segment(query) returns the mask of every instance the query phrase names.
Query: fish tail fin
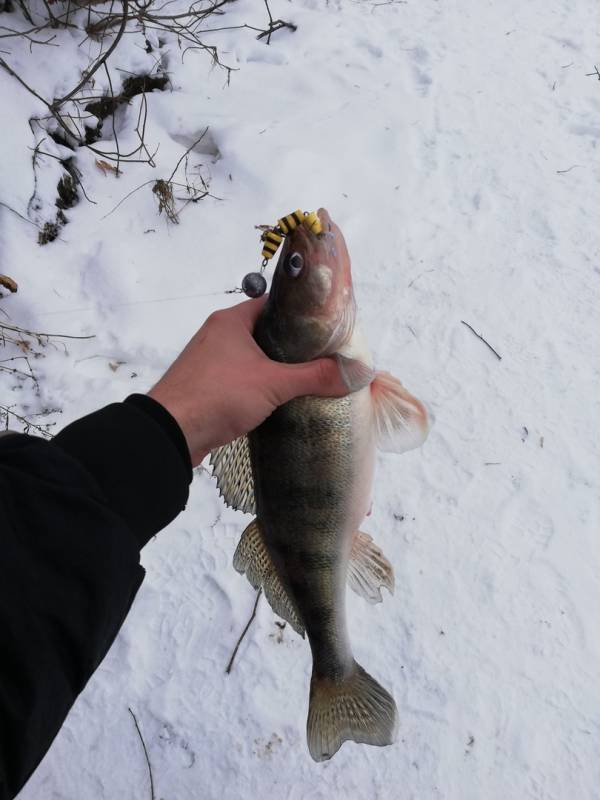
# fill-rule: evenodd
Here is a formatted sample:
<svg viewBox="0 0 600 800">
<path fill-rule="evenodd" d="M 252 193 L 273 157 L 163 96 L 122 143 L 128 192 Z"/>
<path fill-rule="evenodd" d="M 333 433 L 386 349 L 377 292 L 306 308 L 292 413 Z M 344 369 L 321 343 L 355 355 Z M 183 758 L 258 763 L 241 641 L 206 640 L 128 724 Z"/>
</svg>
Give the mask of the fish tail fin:
<svg viewBox="0 0 600 800">
<path fill-rule="evenodd" d="M 314 672 L 311 681 L 309 708 L 307 724 L 307 737 L 310 754 L 315 761 L 329 760 L 346 740 L 380 746 L 392 744 L 395 739 L 397 724 L 397 708 L 392 696 L 355 661 L 353 673 L 340 682 L 317 676 Z"/>
</svg>

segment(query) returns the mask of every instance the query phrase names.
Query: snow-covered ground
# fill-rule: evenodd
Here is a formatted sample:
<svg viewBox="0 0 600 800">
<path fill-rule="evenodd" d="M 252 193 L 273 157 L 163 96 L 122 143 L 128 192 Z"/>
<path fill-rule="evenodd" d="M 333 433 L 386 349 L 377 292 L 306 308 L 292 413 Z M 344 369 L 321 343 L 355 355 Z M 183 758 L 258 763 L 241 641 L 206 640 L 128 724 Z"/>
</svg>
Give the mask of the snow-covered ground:
<svg viewBox="0 0 600 800">
<path fill-rule="evenodd" d="M 181 55 L 173 41 L 161 48 L 173 89 L 149 95 L 146 137 L 158 165 L 126 164 L 119 179 L 96 168 L 94 153 L 80 149 L 76 160 L 89 198 L 71 209 L 60 239 L 40 248 L 35 228 L 0 206 L 0 270 L 19 281 L 19 293 L 0 302 L 13 321 L 37 330 L 87 336 L 36 361 L 42 397 L 0 374 L 1 402 L 21 411 L 61 408 L 60 425 L 100 406 L 149 387 L 211 310 L 241 299 L 225 293 L 261 262 L 255 223 L 270 223 L 293 209 L 326 206 L 347 237 L 362 322 L 379 366 L 390 370 L 431 407 L 436 423 L 423 449 L 400 457 L 380 456 L 372 516 L 364 524 L 395 566 L 396 593 L 374 608 L 349 595 L 349 625 L 357 658 L 396 698 L 401 719 L 398 743 L 382 749 L 346 743 L 330 763 L 313 764 L 304 743 L 311 655 L 307 644 L 277 620 L 263 599 L 230 676 L 224 668 L 255 601 L 252 589 L 230 562 L 247 517 L 225 508 L 207 471 L 197 471 L 187 510 L 141 553 L 148 575 L 117 641 L 74 708 L 44 762 L 21 794 L 21 800 L 101 800 L 151 797 L 147 768 L 129 708 L 139 720 L 152 764 L 156 798 L 351 800 L 555 800 L 600 798 L 600 635 L 599 461 L 600 383 L 600 82 L 589 74 L 600 61 L 600 24 L 596 0 L 410 0 L 403 2 L 271 0 L 272 15 L 297 23 L 298 32 L 278 31 L 268 46 L 247 29 L 212 34 L 224 61 L 236 69 L 230 81 L 200 53 Z M 0 199 L 25 216 L 33 185 L 30 116 L 44 112 L 43 106 L 0 69 L 4 156 L 0 165 Z M 61 32 L 62 48 L 2 46 L 4 58 L 50 99 L 73 87 L 98 45 Z M 106 217 L 118 202 L 143 182 L 169 176 L 178 159 L 208 125 L 213 143 L 190 156 L 189 169 L 200 164 L 214 196 L 184 209 L 179 225 L 168 224 L 147 184 Z M 53 158 L 38 164 L 40 209 L 28 213 L 37 224 L 50 218 L 60 168 Z M 121 44 L 113 69 L 140 71 L 156 63 L 134 35 Z M 263 3 L 240 0 L 219 23 L 265 25 Z M 122 150 L 135 142 L 138 99 L 116 116 Z M 503 358 L 499 360 L 460 320 L 482 334 Z"/>
</svg>

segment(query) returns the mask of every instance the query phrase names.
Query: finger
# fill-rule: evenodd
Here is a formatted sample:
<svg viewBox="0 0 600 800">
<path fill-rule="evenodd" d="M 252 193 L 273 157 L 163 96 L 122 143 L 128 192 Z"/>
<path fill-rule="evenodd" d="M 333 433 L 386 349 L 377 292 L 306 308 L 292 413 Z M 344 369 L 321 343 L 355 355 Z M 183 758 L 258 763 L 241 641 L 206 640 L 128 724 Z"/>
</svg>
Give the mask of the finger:
<svg viewBox="0 0 600 800">
<path fill-rule="evenodd" d="M 247 300 L 235 306 L 231 307 L 228 311 L 233 314 L 241 321 L 248 331 L 252 332 L 256 322 L 265 304 L 268 294 L 265 294 L 259 298 Z"/>
<path fill-rule="evenodd" d="M 277 364 L 273 376 L 273 385 L 280 404 L 299 396 L 311 395 L 325 397 L 340 397 L 348 394 L 348 389 L 336 361 L 332 358 L 324 358 L 301 364 Z"/>
</svg>

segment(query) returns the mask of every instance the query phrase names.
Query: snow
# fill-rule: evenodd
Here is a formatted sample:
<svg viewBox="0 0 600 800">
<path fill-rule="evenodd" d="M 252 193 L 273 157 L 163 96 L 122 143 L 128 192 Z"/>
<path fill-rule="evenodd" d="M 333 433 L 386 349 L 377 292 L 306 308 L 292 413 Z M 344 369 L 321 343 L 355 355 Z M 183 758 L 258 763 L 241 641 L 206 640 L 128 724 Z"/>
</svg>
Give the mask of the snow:
<svg viewBox="0 0 600 800">
<path fill-rule="evenodd" d="M 378 366 L 396 374 L 433 412 L 436 424 L 422 449 L 399 457 L 380 455 L 372 516 L 363 524 L 395 566 L 396 594 L 374 608 L 349 595 L 349 626 L 357 659 L 396 697 L 401 721 L 398 743 L 382 749 L 346 743 L 330 763 L 313 764 L 304 743 L 311 653 L 287 625 L 283 632 L 263 599 L 229 676 L 223 670 L 252 609 L 255 593 L 230 562 L 247 517 L 225 508 L 208 473 L 198 469 L 187 509 L 141 553 L 147 576 L 118 639 L 73 709 L 54 744 L 19 799 L 93 800 L 150 797 L 147 766 L 128 707 L 136 714 L 149 751 L 157 798 L 351 800 L 462 800 L 600 798 L 600 663 L 599 438 L 600 254 L 598 180 L 600 85 L 592 73 L 600 51 L 596 4 L 592 0 L 339 2 L 271 0 L 272 15 L 297 23 L 298 32 L 278 31 L 268 46 L 246 29 L 211 34 L 225 62 L 235 68 L 230 81 L 200 53 L 181 54 L 172 40 L 163 49 L 173 88 L 148 95 L 147 146 L 158 147 L 156 166 L 125 164 L 120 178 L 97 170 L 94 153 L 80 149 L 76 159 L 88 197 L 70 210 L 59 240 L 39 248 L 36 230 L 0 205 L 0 270 L 19 281 L 19 293 L 0 302 L 12 320 L 37 330 L 97 337 L 47 349 L 37 362 L 42 397 L 0 374 L 1 400 L 22 410 L 62 409 L 59 425 L 153 383 L 210 311 L 241 299 L 226 293 L 261 262 L 255 223 L 270 223 L 293 209 L 326 207 L 347 236 L 362 323 Z M 1 200 L 25 216 L 33 185 L 30 116 L 44 112 L 43 106 L 0 69 L 5 157 L 0 164 Z M 73 87 L 98 45 L 58 31 L 61 48 L 3 46 L 3 57 L 48 99 Z M 170 171 L 207 125 L 212 139 L 189 162 L 201 165 L 214 196 L 184 209 L 179 226 L 167 223 L 148 184 L 111 211 L 133 189 Z M 38 225 L 52 217 L 59 162 L 41 159 L 40 209 L 29 214 Z M 155 65 L 134 35 L 122 42 L 115 67 L 133 71 Z M 242 0 L 227 10 L 226 23 L 265 26 L 263 5 Z M 121 148 L 135 147 L 139 97 L 116 115 Z M 500 361 L 460 320 L 467 322 L 501 354 Z"/>
</svg>

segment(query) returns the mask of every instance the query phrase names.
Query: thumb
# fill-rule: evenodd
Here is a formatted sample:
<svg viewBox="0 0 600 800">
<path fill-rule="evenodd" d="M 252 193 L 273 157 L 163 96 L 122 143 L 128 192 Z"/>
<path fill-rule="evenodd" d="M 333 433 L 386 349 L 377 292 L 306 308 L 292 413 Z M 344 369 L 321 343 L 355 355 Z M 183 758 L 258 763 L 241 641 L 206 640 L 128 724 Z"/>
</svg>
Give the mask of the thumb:
<svg viewBox="0 0 600 800">
<path fill-rule="evenodd" d="M 337 362 L 334 358 L 321 358 L 306 363 L 292 364 L 277 363 L 273 376 L 273 386 L 280 404 L 300 396 L 311 395 L 325 397 L 340 397 L 346 395 L 349 391 Z"/>
</svg>

